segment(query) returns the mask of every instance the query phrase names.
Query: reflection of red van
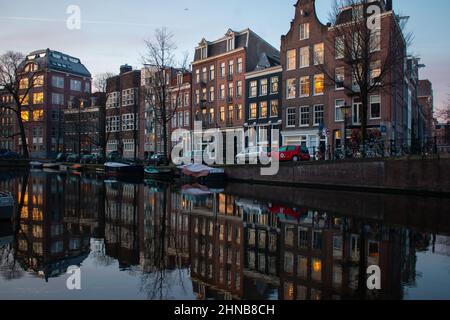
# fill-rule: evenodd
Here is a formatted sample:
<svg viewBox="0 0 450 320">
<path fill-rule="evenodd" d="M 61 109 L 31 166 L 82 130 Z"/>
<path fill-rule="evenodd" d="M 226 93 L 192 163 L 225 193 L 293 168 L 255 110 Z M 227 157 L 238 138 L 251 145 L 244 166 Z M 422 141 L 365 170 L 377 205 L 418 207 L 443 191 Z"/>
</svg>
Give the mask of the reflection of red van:
<svg viewBox="0 0 450 320">
<path fill-rule="evenodd" d="M 277 152 L 273 152 L 268 156 L 279 158 L 277 159 L 281 162 L 290 161 L 298 162 L 296 161 L 310 161 L 311 159 L 308 148 L 303 146 L 285 146 L 280 148 Z"/>
</svg>

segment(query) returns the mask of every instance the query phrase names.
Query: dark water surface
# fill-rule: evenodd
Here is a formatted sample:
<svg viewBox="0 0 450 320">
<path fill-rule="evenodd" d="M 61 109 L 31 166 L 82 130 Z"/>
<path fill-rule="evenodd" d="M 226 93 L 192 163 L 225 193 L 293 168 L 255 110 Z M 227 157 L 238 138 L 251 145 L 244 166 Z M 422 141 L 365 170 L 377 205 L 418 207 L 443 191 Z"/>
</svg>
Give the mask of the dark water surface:
<svg viewBox="0 0 450 320">
<path fill-rule="evenodd" d="M 287 299 L 291 300 L 320 299 L 450 299 L 450 199 L 374 194 L 236 184 L 229 184 L 223 189 L 200 189 L 196 186 L 178 186 L 147 181 L 139 183 L 110 181 L 94 177 L 45 172 L 16 173 L 0 171 L 0 189 L 12 192 L 17 203 L 14 222 L 0 222 L 0 299 Z M 367 266 L 378 265 L 381 271 L 381 291 L 367 290 Z M 66 286 L 69 266 L 81 266 L 81 290 L 68 290 Z"/>
</svg>

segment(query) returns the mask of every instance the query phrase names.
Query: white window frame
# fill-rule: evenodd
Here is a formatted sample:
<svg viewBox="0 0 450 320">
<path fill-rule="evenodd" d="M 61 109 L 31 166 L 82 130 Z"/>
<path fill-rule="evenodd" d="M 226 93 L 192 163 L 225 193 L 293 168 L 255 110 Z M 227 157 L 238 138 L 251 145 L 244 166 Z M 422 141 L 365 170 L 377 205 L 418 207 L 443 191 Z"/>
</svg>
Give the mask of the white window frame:
<svg viewBox="0 0 450 320">
<path fill-rule="evenodd" d="M 308 46 L 300 48 L 300 69 L 309 67 L 310 65 L 310 48 L 311 47 Z"/>
<path fill-rule="evenodd" d="M 299 40 L 305 40 L 309 39 L 310 35 L 310 24 L 308 23 L 302 23 L 304 24 L 300 24 L 299 29 Z"/>
<path fill-rule="evenodd" d="M 289 107 L 287 108 L 286 109 L 286 128 L 294 128 L 296 127 L 296 123 L 297 117 L 296 108 L 294 107 Z M 289 118 L 290 115 L 294 117 L 293 122 L 294 120 L 294 124 L 289 124 L 290 119 Z M 293 111 L 293 113 L 289 113 Z"/>
</svg>

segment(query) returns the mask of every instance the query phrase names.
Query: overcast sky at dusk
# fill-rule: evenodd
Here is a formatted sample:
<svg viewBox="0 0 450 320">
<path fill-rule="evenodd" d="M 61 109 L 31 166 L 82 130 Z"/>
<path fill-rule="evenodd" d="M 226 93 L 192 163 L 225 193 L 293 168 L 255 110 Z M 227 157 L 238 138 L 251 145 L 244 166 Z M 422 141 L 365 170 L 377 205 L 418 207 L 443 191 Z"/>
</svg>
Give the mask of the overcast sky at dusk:
<svg viewBox="0 0 450 320">
<path fill-rule="evenodd" d="M 194 48 L 204 36 L 208 40 L 214 40 L 224 35 L 228 28 L 239 30 L 250 28 L 277 48 L 280 44 L 280 36 L 288 31 L 290 22 L 293 18 L 295 0 L 229 0 L 225 1 L 209 0 L 131 0 L 127 1 L 111 0 L 20 0 L 12 1 L 0 0 L 0 53 L 10 49 L 27 53 L 36 49 L 51 48 L 80 58 L 93 75 L 108 71 L 117 73 L 120 65 L 127 63 L 139 68 L 141 54 L 145 52 L 144 39 L 151 39 L 155 28 L 166 26 L 175 34 L 175 40 L 180 52 L 189 51 L 192 57 Z M 449 24 L 450 0 L 394 0 L 394 9 L 398 12 L 411 17 L 408 26 L 414 34 L 414 43 L 410 53 L 420 56 L 427 67 L 421 71 L 421 78 L 428 78 L 433 82 L 436 99 L 436 107 L 442 105 L 450 92 L 450 29 Z M 81 9 L 82 25 L 81 30 L 70 31 L 66 27 L 66 10 L 69 5 L 78 5 Z M 319 17 L 325 24 L 332 0 L 316 0 Z"/>
</svg>

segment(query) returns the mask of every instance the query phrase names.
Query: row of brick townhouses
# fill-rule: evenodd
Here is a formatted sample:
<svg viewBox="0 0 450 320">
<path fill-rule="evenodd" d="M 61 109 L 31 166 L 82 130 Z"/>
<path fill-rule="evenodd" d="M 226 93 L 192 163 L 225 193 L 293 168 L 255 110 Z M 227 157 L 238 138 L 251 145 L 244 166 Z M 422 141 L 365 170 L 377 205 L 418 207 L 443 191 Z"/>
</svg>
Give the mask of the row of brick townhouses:
<svg viewBox="0 0 450 320">
<path fill-rule="evenodd" d="M 351 69 L 337 52 L 336 29 L 347 24 L 360 6 L 340 8 L 335 24 L 324 24 L 317 18 L 315 0 L 299 0 L 295 6 L 295 15 L 287 34 L 282 36 L 280 51 L 249 29 L 239 31 L 229 30 L 220 38 L 209 42 L 203 38 L 195 49 L 191 70 L 171 68 L 166 70 L 169 89 L 167 97 L 167 113 L 173 115 L 168 124 L 169 151 L 175 142 L 170 140 L 171 133 L 178 128 L 193 130 L 195 121 L 202 121 L 203 129 L 220 129 L 225 132 L 236 129 L 250 129 L 246 138 L 246 146 L 278 140 L 280 145 L 303 145 L 309 147 L 311 152 L 320 149 L 333 150 L 348 141 L 356 140 L 360 134 L 362 111 L 362 102 L 345 89 L 355 84 Z M 403 57 L 382 80 L 393 84 L 369 94 L 367 124 L 370 135 L 389 141 L 410 142 L 414 139 L 423 139 L 432 136 L 433 98 L 431 82 L 419 79 L 419 71 L 423 66 L 417 58 L 407 56 L 405 39 L 391 39 L 394 34 L 402 34 L 397 15 L 392 8 L 392 1 L 378 0 L 369 2 L 379 4 L 381 12 L 381 32 L 373 34 L 376 41 L 370 73 L 375 76 L 380 70 L 380 64 L 393 48 L 406 53 Z M 74 97 L 83 96 L 86 100 L 91 94 L 91 75 L 78 59 L 48 49 L 31 53 L 23 65 L 24 75 L 33 73 L 39 76 L 38 85 L 30 91 L 30 110 L 23 113 L 29 140 L 32 157 L 49 157 L 61 150 L 64 123 L 60 114 Z M 148 64 L 136 70 L 125 64 L 119 74 L 107 80 L 106 124 L 107 154 L 116 151 L 124 157 L 146 159 L 150 154 L 163 152 L 162 129 L 149 90 L 158 70 Z M 281 135 L 272 137 L 270 129 L 279 129 Z M 340 81 L 336 83 L 326 76 L 325 71 Z M 15 137 L 15 148 L 20 152 L 19 138 Z"/>
<path fill-rule="evenodd" d="M 342 8 L 336 19 L 336 25 L 323 25 L 316 16 L 315 0 L 299 0 L 295 6 L 295 17 L 288 32 L 281 40 L 281 58 L 283 69 L 283 83 L 285 87 L 283 91 L 283 144 L 303 144 L 312 150 L 341 147 L 344 137 L 350 140 L 356 137 L 361 125 L 362 103 L 357 97 L 351 97 L 348 93 L 346 87 L 354 85 L 351 68 L 343 61 L 343 57 L 338 49 L 338 40 L 335 34 L 336 26 L 352 22 L 352 10 L 358 10 L 358 6 Z M 412 121 L 411 114 L 415 113 L 408 107 L 408 98 L 405 94 L 405 69 L 406 61 L 400 61 L 397 66 L 392 65 L 392 72 L 384 76 L 383 81 L 393 84 L 370 94 L 369 99 L 367 128 L 376 136 L 384 136 L 388 139 L 411 139 Z M 406 50 L 406 45 L 403 39 L 389 39 L 394 34 L 402 34 L 390 2 L 380 1 L 381 15 L 381 32 L 374 36 L 378 38 L 371 63 L 371 74 L 380 73 L 380 64 L 395 46 L 395 50 Z M 339 86 L 337 81 L 330 81 L 327 74 L 334 74 L 343 84 Z M 417 103 L 412 107 L 419 108 Z M 323 70 L 328 70 L 325 75 Z"/>
<path fill-rule="evenodd" d="M 192 63 L 193 81 L 192 85 L 194 120 L 202 121 L 204 129 L 219 128 L 224 131 L 243 128 L 246 123 L 247 114 L 246 101 L 248 90 L 246 79 L 246 73 L 252 72 L 258 69 L 258 64 L 264 56 L 271 61 L 279 59 L 279 51 L 252 31 L 248 29 L 238 32 L 230 29 L 223 38 L 213 41 L 203 39 L 195 50 L 194 62 Z"/>
</svg>

